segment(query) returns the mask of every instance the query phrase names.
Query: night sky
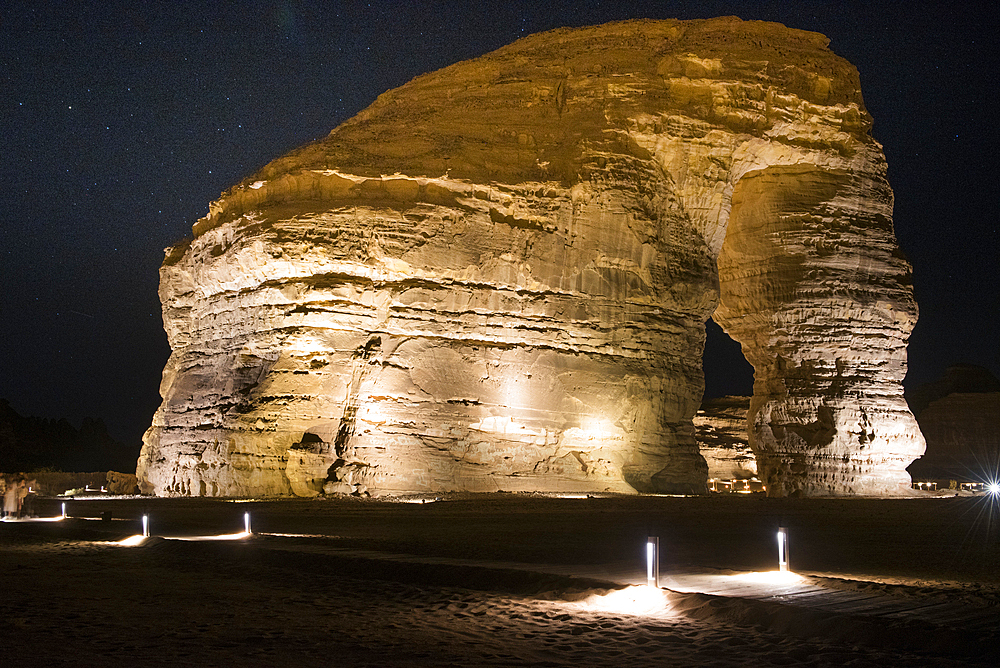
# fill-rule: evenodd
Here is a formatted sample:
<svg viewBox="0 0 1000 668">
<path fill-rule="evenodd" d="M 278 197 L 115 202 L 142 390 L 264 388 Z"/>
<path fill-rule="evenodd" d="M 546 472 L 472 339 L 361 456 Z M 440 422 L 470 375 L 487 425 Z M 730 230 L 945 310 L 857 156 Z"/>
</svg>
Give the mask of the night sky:
<svg viewBox="0 0 1000 668">
<path fill-rule="evenodd" d="M 908 389 L 937 378 L 949 364 L 980 364 L 1000 376 L 998 188 L 998 11 L 989 4 L 897 2 L 521 2 L 213 2 L 209 3 L 15 2 L 0 10 L 0 395 L 23 415 L 104 419 L 113 437 L 137 445 L 159 403 L 158 384 L 168 353 L 156 291 L 164 248 L 182 239 L 222 191 L 291 149 L 320 137 L 370 104 L 381 93 L 420 74 L 488 52 L 533 32 L 632 18 L 704 18 L 725 15 L 774 21 L 828 35 L 833 50 L 859 67 L 866 106 L 875 119 L 873 134 L 884 146 L 895 196 L 895 228 L 901 247 L 913 265 L 920 320 L 910 340 Z M 735 345 L 711 337 L 706 366 L 708 395 L 751 391 L 750 374 Z"/>
</svg>

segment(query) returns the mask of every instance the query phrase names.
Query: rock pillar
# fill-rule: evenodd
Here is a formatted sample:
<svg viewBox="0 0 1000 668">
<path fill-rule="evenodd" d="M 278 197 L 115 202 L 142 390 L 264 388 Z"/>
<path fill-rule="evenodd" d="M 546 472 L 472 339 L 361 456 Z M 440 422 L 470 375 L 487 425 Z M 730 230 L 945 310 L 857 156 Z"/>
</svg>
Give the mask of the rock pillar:
<svg viewBox="0 0 1000 668">
<path fill-rule="evenodd" d="M 909 283 L 909 267 L 897 251 L 891 227 L 892 194 L 883 176 L 884 167 L 875 155 L 867 171 L 848 173 L 811 166 L 773 167 L 745 174 L 734 190 L 727 234 L 719 258 L 721 303 L 713 318 L 739 343 L 755 371 L 754 393 L 748 417 L 750 442 L 770 496 L 825 495 L 889 495 L 909 492 L 908 464 L 923 452 L 923 440 L 903 397 L 901 383 L 905 373 L 906 341 L 917 313 Z"/>
</svg>

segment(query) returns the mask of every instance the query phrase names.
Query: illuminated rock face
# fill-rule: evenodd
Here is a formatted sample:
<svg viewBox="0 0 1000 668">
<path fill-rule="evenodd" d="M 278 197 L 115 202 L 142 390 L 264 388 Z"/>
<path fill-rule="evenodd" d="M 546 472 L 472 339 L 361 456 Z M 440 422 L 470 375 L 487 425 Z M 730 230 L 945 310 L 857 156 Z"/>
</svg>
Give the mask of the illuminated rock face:
<svg viewBox="0 0 1000 668">
<path fill-rule="evenodd" d="M 693 419 L 699 451 L 706 460 L 710 480 L 743 480 L 757 477 L 758 473 L 755 456 L 748 442 L 747 427 L 747 414 L 751 397 L 737 396 L 728 396 L 704 401 Z"/>
<path fill-rule="evenodd" d="M 697 492 L 706 490 L 707 469 L 694 440 L 692 417 L 701 400 L 704 323 L 711 314 L 743 347 L 757 374 L 750 436 L 771 494 L 886 494 L 909 486 L 905 466 L 922 451 L 923 443 L 902 397 L 906 339 L 916 317 L 907 264 L 896 252 L 884 156 L 869 131 L 855 68 L 829 51 L 822 35 L 729 18 L 704 21 L 627 22 L 534 35 L 480 58 L 428 74 L 390 92 L 322 139 L 275 161 L 223 195 L 194 227 L 194 240 L 167 250 L 159 290 L 172 354 L 163 373 L 161 406 L 147 435 L 137 471 L 144 490 L 158 494 L 233 495 L 515 490 Z"/>
</svg>

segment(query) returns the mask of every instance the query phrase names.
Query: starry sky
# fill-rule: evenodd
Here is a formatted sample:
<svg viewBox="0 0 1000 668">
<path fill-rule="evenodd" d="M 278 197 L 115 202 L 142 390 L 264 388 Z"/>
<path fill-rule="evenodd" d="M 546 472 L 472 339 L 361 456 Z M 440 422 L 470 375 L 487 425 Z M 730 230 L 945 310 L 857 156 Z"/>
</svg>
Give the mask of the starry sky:
<svg viewBox="0 0 1000 668">
<path fill-rule="evenodd" d="M 289 150 L 320 137 L 370 104 L 379 94 L 425 72 L 483 54 L 533 32 L 632 18 L 703 18 L 726 15 L 773 21 L 826 34 L 834 51 L 858 66 L 875 138 L 884 145 L 895 195 L 895 226 L 900 245 L 912 263 L 921 318 L 910 340 L 908 389 L 937 378 L 949 364 L 978 363 L 1000 376 L 1000 241 L 997 205 L 1000 131 L 997 127 L 999 13 L 988 2 L 727 2 L 703 1 L 357 2 L 260 1 L 179 2 L 13 2 L 0 7 L 0 393 L 21 415 L 104 419 L 113 437 L 137 446 L 159 403 L 158 384 L 168 353 L 156 292 L 163 249 L 184 237 L 222 191 Z M 749 393 L 752 379 L 735 343 L 710 330 L 706 367 L 707 394 Z"/>
</svg>

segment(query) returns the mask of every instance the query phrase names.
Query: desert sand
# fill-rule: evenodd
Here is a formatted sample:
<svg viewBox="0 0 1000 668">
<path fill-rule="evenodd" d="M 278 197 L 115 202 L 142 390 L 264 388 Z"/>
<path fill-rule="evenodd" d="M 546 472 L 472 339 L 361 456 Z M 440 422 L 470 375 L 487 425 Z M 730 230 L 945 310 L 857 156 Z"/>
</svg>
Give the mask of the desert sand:
<svg viewBox="0 0 1000 668">
<path fill-rule="evenodd" d="M 251 500 L 126 498 L 67 501 L 67 520 L 0 522 L 0 603 L 4 666 L 110 665 L 493 666 L 997 665 L 996 630 L 1000 615 L 1000 544 L 989 523 L 997 505 L 985 497 L 898 499 L 769 499 L 757 496 L 552 498 L 525 494 L 495 494 L 400 500 Z M 792 570 L 802 578 L 791 586 L 753 576 L 777 568 L 775 527 L 788 527 Z M 644 551 L 647 534 L 661 538 L 660 589 L 634 585 L 645 581 Z M 35 507 L 40 517 L 60 515 L 60 499 L 38 499 Z M 129 547 L 118 542 L 141 533 L 141 514 L 149 514 L 151 537 Z M 696 593 L 712 582 L 725 596 Z M 251 513 L 252 535 L 244 535 L 244 512 Z"/>
</svg>

